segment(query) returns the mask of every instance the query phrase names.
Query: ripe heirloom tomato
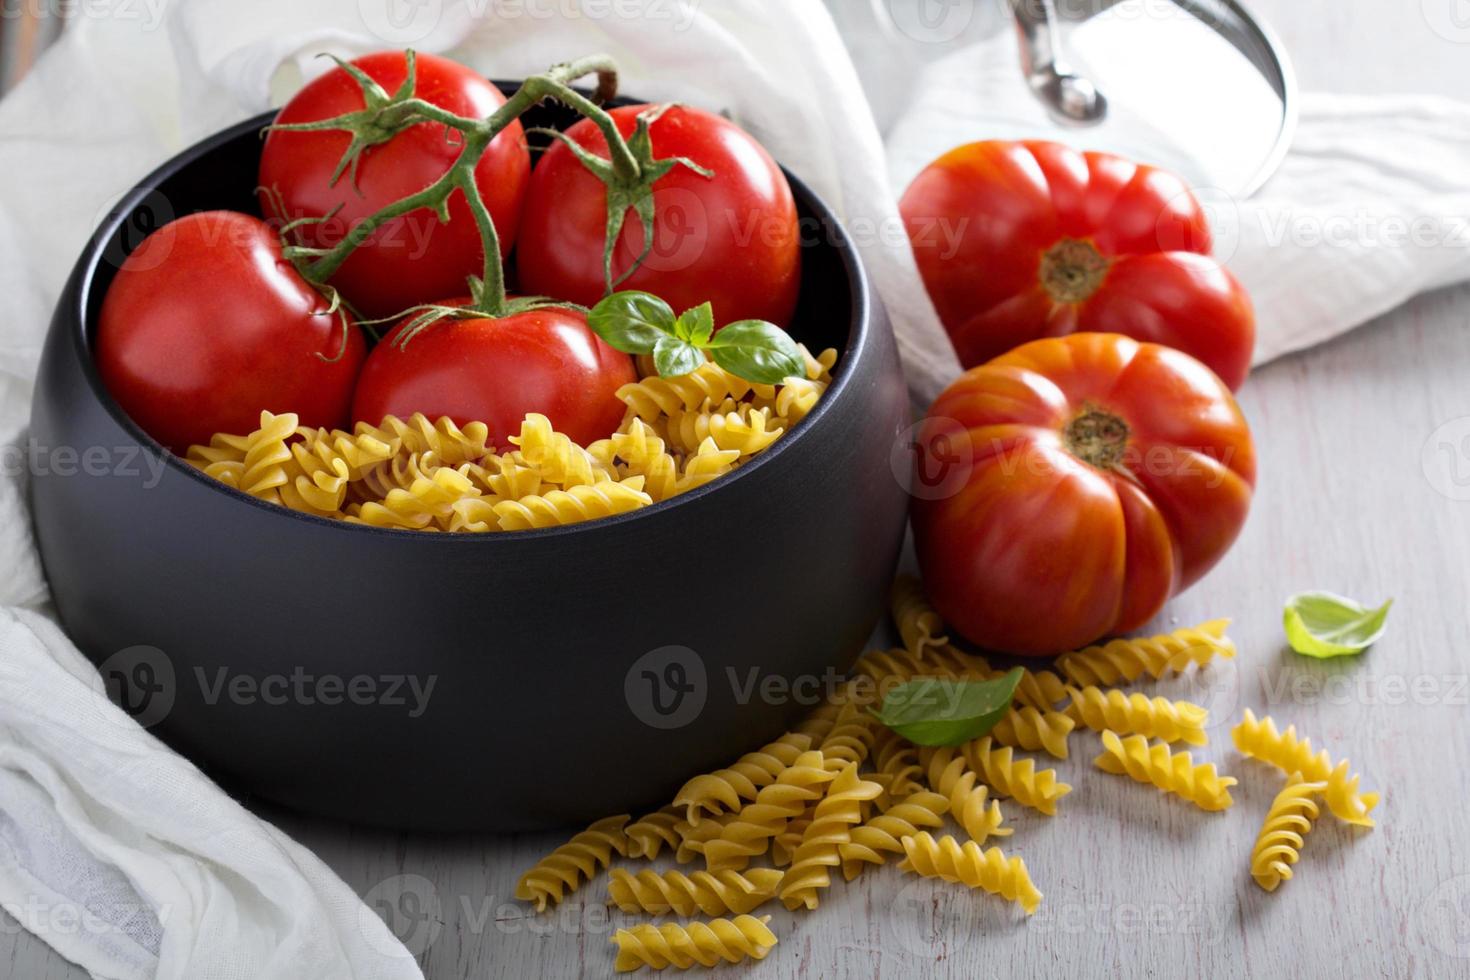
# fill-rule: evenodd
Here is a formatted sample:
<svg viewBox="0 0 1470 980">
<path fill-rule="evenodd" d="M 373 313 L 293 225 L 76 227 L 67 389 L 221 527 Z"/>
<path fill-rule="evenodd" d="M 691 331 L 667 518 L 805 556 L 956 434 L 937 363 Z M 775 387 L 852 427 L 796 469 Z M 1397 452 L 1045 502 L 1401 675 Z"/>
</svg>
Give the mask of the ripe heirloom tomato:
<svg viewBox="0 0 1470 980">
<path fill-rule="evenodd" d="M 1082 331 L 1113 332 L 1179 349 L 1206 363 L 1235 391 L 1248 375 L 1254 340 L 1254 316 L 1249 297 L 1234 277 L 1210 256 L 1211 236 L 1206 216 L 1186 185 L 1170 173 L 1102 153 L 1081 153 L 1056 143 L 988 141 L 958 147 L 931 163 L 907 188 L 899 205 L 924 282 L 964 367 L 983 363 L 1027 341 Z"/>
<path fill-rule="evenodd" d="M 330 179 L 351 139 L 340 130 L 304 132 L 268 131 L 259 168 L 259 196 L 264 214 L 287 220 L 337 213 L 324 223 L 300 225 L 295 234 L 305 246 L 331 247 L 364 218 L 440 179 L 459 154 L 460 141 L 442 126 L 425 121 L 362 153 L 355 176 L 349 167 L 333 185 Z M 415 305 L 464 292 L 466 276 L 481 274 L 485 250 L 462 190 L 451 193 L 446 224 L 428 209 L 417 209 L 385 223 L 349 256 L 330 280 L 358 310 L 368 317 L 390 316 Z M 496 226 L 503 258 L 515 241 L 530 170 L 529 153 L 520 121 L 513 122 L 493 140 L 476 166 L 476 184 Z M 502 92 L 472 70 L 442 57 L 417 53 L 415 95 L 457 115 L 484 118 L 505 103 Z M 314 122 L 365 108 L 361 86 L 340 66 L 307 84 L 282 108 L 276 123 Z M 405 54 L 396 51 L 370 54 L 352 62 L 392 95 L 406 79 Z"/>
<path fill-rule="evenodd" d="M 912 518 L 925 586 L 939 614 L 966 638 L 988 649 L 1023 655 L 1045 655 L 1082 647 L 1104 636 L 1137 628 L 1154 616 L 1170 596 L 1193 583 L 1226 553 L 1245 521 L 1255 482 L 1255 455 L 1249 429 L 1227 387 L 1200 362 L 1176 350 L 1111 334 L 1083 333 L 1031 342 L 963 375 L 934 402 L 919 432 L 920 467 Z M 932 470 L 935 462 L 952 467 L 948 474 Z"/>
<path fill-rule="evenodd" d="M 616 396 L 617 388 L 637 380 L 632 358 L 611 348 L 589 328 L 584 315 L 571 309 L 542 308 L 498 318 L 445 319 L 428 326 L 401 346 L 397 341 L 408 322 L 398 324 L 371 352 L 363 369 L 353 403 L 353 419 L 377 425 L 387 414 L 405 418 L 417 411 L 434 420 L 447 415 L 460 425 L 479 420 L 488 426 L 491 440 L 502 450 L 513 448 L 507 438 L 518 433 L 526 413 L 545 414 L 556 429 L 583 445 L 614 433 L 626 409 Z M 442 305 L 465 305 L 469 301 L 461 298 Z"/>
<path fill-rule="evenodd" d="M 668 107 L 648 130 L 656 158 L 685 157 L 714 172 L 710 178 L 677 164 L 654 184 L 654 247 L 641 266 L 617 288 L 648 291 L 665 299 L 677 312 L 711 301 L 717 325 L 744 319 L 764 319 L 785 327 L 794 313 L 800 280 L 800 236 L 794 199 L 785 176 L 763 147 L 741 128 L 717 115 L 685 106 Z M 607 209 L 606 187 L 558 140 L 538 162 L 531 178 L 518 253 L 518 275 L 523 291 L 592 306 L 605 295 L 603 262 Z M 612 256 L 614 278 L 628 269 L 642 250 L 645 235 L 638 217 L 629 212 Z M 585 118 L 568 129 L 565 134 L 593 154 L 607 158 L 607 143 L 593 123 Z M 655 107 L 643 105 L 614 109 L 610 113 L 624 137 L 634 132 L 637 116 Z"/>
<path fill-rule="evenodd" d="M 148 433 L 178 454 L 218 433 L 248 434 L 258 426 L 261 410 L 297 413 L 303 425 L 336 427 L 346 423 L 354 384 L 366 352 L 362 334 L 345 310 L 330 311 L 330 303 L 283 258 L 277 232 L 256 217 L 234 212 L 216 211 L 192 214 L 169 223 L 152 233 L 124 260 L 102 303 L 97 338 L 97 364 L 104 384 L 126 412 Z"/>
</svg>

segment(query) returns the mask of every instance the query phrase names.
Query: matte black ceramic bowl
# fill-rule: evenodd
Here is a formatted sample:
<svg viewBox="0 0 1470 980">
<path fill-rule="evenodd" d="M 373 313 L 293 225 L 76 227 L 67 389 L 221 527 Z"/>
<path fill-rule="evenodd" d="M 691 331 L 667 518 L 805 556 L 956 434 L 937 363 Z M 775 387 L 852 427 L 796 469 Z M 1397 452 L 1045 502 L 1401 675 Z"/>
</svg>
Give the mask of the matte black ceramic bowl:
<svg viewBox="0 0 1470 980">
<path fill-rule="evenodd" d="M 195 472 L 139 429 L 104 390 L 91 355 L 97 314 L 117 264 L 145 232 L 173 217 L 216 207 L 252 211 L 263 114 L 178 154 L 126 196 L 89 242 L 64 290 L 46 344 L 33 407 L 33 510 L 45 567 L 64 626 L 107 677 L 113 696 L 164 739 L 233 788 L 306 810 L 374 824 L 424 829 L 513 830 L 578 822 L 664 803 L 687 775 L 719 765 L 780 732 L 808 708 L 824 677 L 849 666 L 880 615 L 903 533 L 906 495 L 890 471 L 889 454 L 906 421 L 906 398 L 889 326 L 855 251 L 827 206 L 791 176 L 804 225 L 803 283 L 793 334 L 813 349 L 841 349 L 835 382 L 815 412 L 750 465 L 697 491 L 628 515 L 561 529 L 485 535 L 435 534 L 381 530 L 309 517 L 254 500 Z M 566 125 L 566 112 L 543 106 L 527 116 L 527 125 Z"/>
</svg>

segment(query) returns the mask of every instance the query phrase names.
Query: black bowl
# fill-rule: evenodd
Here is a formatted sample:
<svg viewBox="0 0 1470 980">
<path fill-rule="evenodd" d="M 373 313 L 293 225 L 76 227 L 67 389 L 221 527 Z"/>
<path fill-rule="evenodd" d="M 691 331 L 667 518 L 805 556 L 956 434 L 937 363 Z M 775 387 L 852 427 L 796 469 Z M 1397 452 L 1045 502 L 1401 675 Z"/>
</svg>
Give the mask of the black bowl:
<svg viewBox="0 0 1470 980">
<path fill-rule="evenodd" d="M 64 289 L 46 343 L 33 405 L 33 509 L 40 548 L 59 614 L 72 639 L 101 667 L 113 697 L 165 740 L 233 788 L 302 809 L 367 823 L 418 829 L 514 830 L 570 823 L 661 804 L 688 775 L 717 766 L 784 730 L 858 653 L 880 614 L 903 534 L 906 497 L 888 461 L 907 420 L 907 402 L 890 328 L 853 247 L 832 212 L 789 173 L 804 224 L 803 282 L 793 334 L 813 349 L 841 349 L 835 382 L 815 412 L 750 465 L 699 490 L 631 514 L 567 528 L 487 535 L 433 534 L 372 529 L 296 514 L 238 493 L 194 471 L 138 428 L 103 389 L 91 354 L 97 314 L 118 262 L 150 229 L 185 213 L 220 208 L 251 211 L 264 114 L 226 130 L 177 155 L 127 194 L 89 242 Z M 526 125 L 567 125 L 568 111 L 543 105 L 526 115 Z"/>
</svg>

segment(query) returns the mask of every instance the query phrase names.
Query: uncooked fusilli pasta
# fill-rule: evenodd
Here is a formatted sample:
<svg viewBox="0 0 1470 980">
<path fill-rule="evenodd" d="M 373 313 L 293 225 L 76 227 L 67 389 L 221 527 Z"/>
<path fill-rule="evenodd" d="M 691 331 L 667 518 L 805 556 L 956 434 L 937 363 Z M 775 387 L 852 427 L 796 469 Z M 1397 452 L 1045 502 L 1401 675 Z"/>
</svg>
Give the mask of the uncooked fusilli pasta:
<svg viewBox="0 0 1470 980">
<path fill-rule="evenodd" d="M 687 377 L 647 377 L 618 391 L 629 410 L 618 431 L 584 448 L 554 428 L 545 415 L 527 414 L 518 432 L 508 435 L 511 451 L 498 453 L 483 422 L 458 425 L 448 417 L 433 421 L 418 413 L 406 419 L 388 416 L 377 425 L 358 423 L 353 432 L 299 427 L 297 415 L 262 412 L 259 428 L 246 434 L 217 433 L 207 446 L 191 446 L 185 460 L 206 474 L 233 488 L 302 513 L 391 529 L 479 533 L 559 526 L 629 512 L 702 486 L 729 473 L 782 437 L 809 412 L 828 385 L 836 351 L 814 356 L 801 347 L 809 375 L 778 386 L 752 384 L 708 361 Z"/>
<path fill-rule="evenodd" d="M 794 851 L 777 894 L 789 910 L 804 906 L 811 910 L 818 906 L 818 892 L 830 886 L 829 869 L 841 865 L 840 846 L 851 842 L 851 829 L 863 821 L 863 804 L 876 798 L 881 791 L 881 786 L 858 776 L 859 762 L 852 762 L 840 771 L 814 809 L 811 822 L 804 831 L 800 844 Z"/>
<path fill-rule="evenodd" d="M 627 839 L 623 829 L 630 816 L 625 814 L 597 821 L 538 862 L 520 877 L 516 889 L 516 899 L 533 902 L 538 912 L 560 902 L 568 892 L 574 891 L 600 869 L 608 866 L 614 853 L 627 856 Z"/>
<path fill-rule="evenodd" d="M 1048 815 L 1055 815 L 1057 801 L 1072 789 L 1070 785 L 1059 781 L 1054 769 L 1037 770 L 1032 759 L 1016 759 L 1010 747 L 998 747 L 988 735 L 963 746 L 963 752 L 971 770 L 992 789 L 999 794 L 1013 798 L 1016 802 Z"/>
<path fill-rule="evenodd" d="M 1294 726 L 1289 726 L 1284 733 L 1278 731 L 1272 718 L 1268 716 L 1258 721 L 1250 709 L 1245 709 L 1242 722 L 1231 731 L 1237 750 L 1248 757 L 1269 763 L 1287 773 L 1299 772 L 1309 781 L 1326 783 L 1324 798 L 1333 814 L 1344 821 L 1361 826 L 1372 827 L 1376 823 L 1369 814 L 1379 801 L 1379 793 L 1358 791 L 1361 776 L 1351 773 L 1347 760 L 1334 764 L 1326 749 L 1313 753 L 1310 739 L 1298 737 Z"/>
<path fill-rule="evenodd" d="M 1108 773 L 1128 776 L 1138 782 L 1150 784 L 1161 790 L 1181 797 L 1208 811 L 1224 810 L 1234 804 L 1228 788 L 1238 782 L 1233 777 L 1219 776 L 1213 763 L 1195 764 L 1189 752 L 1172 753 L 1167 744 L 1151 745 L 1143 735 L 1134 735 L 1122 740 L 1115 732 L 1106 731 L 1102 733 L 1104 751 L 1094 760 L 1097 767 Z"/>
<path fill-rule="evenodd" d="M 645 923 L 617 931 L 609 941 L 617 945 L 615 968 L 618 972 L 627 972 L 645 966 L 658 970 L 671 965 L 680 969 L 688 969 L 697 963 L 711 968 L 720 962 L 737 963 L 745 959 L 762 959 L 778 941 L 766 924 L 770 918 L 741 915 L 733 919 L 714 919 L 707 923 L 695 922 L 686 925 L 667 923 L 657 926 Z"/>
<path fill-rule="evenodd" d="M 1292 867 L 1298 860 L 1305 836 L 1312 828 L 1312 821 L 1318 816 L 1319 808 L 1312 798 L 1326 789 L 1326 782 L 1305 782 L 1300 772 L 1293 772 L 1286 785 L 1273 800 L 1251 854 L 1251 874 L 1256 883 L 1266 891 L 1273 891 L 1284 881 L 1293 877 Z"/>
<path fill-rule="evenodd" d="M 748 913 L 774 896 L 785 873 L 777 869 L 757 868 L 744 873 L 732 870 L 716 872 L 696 871 L 688 876 L 676 870 L 660 873 L 647 869 L 634 874 L 622 868 L 614 868 L 610 873 L 609 894 L 612 901 L 624 912 L 645 912 L 656 915 L 672 912 L 682 916 L 691 916 L 700 913 L 711 916 Z"/>
<path fill-rule="evenodd" d="M 1006 857 L 997 846 L 985 850 L 973 840 L 961 845 L 954 837 L 946 835 L 936 840 L 925 831 L 902 840 L 906 856 L 899 868 L 924 876 L 962 883 L 971 888 L 981 889 L 1018 903 L 1029 916 L 1038 909 L 1043 896 L 1032 881 L 1021 857 Z"/>
<path fill-rule="evenodd" d="M 1056 667 L 1072 684 L 1105 686 L 1135 681 L 1145 673 L 1156 680 L 1168 674 L 1180 672 L 1191 664 L 1202 665 L 1216 657 L 1231 658 L 1235 656 L 1235 646 L 1224 634 L 1230 621 L 1221 619 L 1162 635 L 1145 638 L 1124 638 L 1062 655 L 1056 662 Z"/>
<path fill-rule="evenodd" d="M 1153 697 L 1137 692 L 1131 694 L 1117 689 L 1101 690 L 1093 685 L 1080 690 L 1073 688 L 1068 689 L 1071 700 L 1066 712 L 1069 716 L 1097 732 L 1111 730 L 1121 735 L 1136 734 L 1169 742 L 1183 741 L 1195 745 L 1204 745 L 1208 742 L 1204 727 L 1208 716 L 1206 709 L 1186 701 L 1171 701 L 1162 697 Z"/>
</svg>

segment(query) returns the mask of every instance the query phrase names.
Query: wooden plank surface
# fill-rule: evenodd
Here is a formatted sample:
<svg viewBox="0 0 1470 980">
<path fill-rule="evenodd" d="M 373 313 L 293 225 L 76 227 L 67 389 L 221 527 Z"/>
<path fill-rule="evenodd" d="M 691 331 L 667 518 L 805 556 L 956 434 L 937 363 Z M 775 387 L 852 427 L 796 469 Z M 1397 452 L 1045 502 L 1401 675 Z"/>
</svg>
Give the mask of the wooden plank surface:
<svg viewBox="0 0 1470 980">
<path fill-rule="evenodd" d="M 833 888 L 815 913 L 796 915 L 770 908 L 781 943 L 767 961 L 722 973 L 753 978 L 927 976 L 975 978 L 1057 975 L 1178 976 L 1442 977 L 1470 975 L 1470 819 L 1466 807 L 1470 744 L 1467 680 L 1470 509 L 1470 287 L 1419 298 L 1357 333 L 1259 370 L 1241 395 L 1262 455 L 1259 492 L 1243 539 L 1211 577 L 1170 604 L 1157 626 L 1165 629 L 1221 615 L 1233 616 L 1238 660 L 1161 691 L 1202 701 L 1213 710 L 1212 745 L 1200 753 L 1240 779 L 1233 810 L 1211 815 L 1090 767 L 1096 739 L 1074 734 L 1072 759 L 1058 767 L 1075 789 L 1052 819 L 1007 807 L 1017 833 L 1004 847 L 1024 856 L 1046 902 L 1029 922 L 1001 900 L 879 869 Z M 368 831 L 275 812 L 278 823 L 320 854 L 408 942 L 429 978 L 606 976 L 611 972 L 610 930 L 626 917 L 607 915 L 603 877 L 552 916 L 532 917 L 511 897 L 517 875 L 562 835 L 439 838 Z M 1389 5 L 1366 0 L 1319 4 L 1256 0 L 1295 53 L 1304 88 L 1440 92 L 1464 97 L 1470 77 L 1470 48 L 1431 29 L 1421 12 L 1453 14 L 1454 0 Z M 1377 830 L 1361 833 L 1324 817 L 1307 843 L 1296 879 L 1269 896 L 1249 882 L 1246 857 L 1280 777 L 1229 750 L 1228 728 L 1245 706 L 1268 710 L 1354 763 L 1383 795 Z M 1282 598 L 1305 588 L 1328 588 L 1371 601 L 1396 597 L 1387 637 L 1363 657 L 1318 663 L 1285 651 L 1279 621 Z M 0 977 L 67 978 L 83 975 L 6 918 L 0 931 Z"/>
</svg>

